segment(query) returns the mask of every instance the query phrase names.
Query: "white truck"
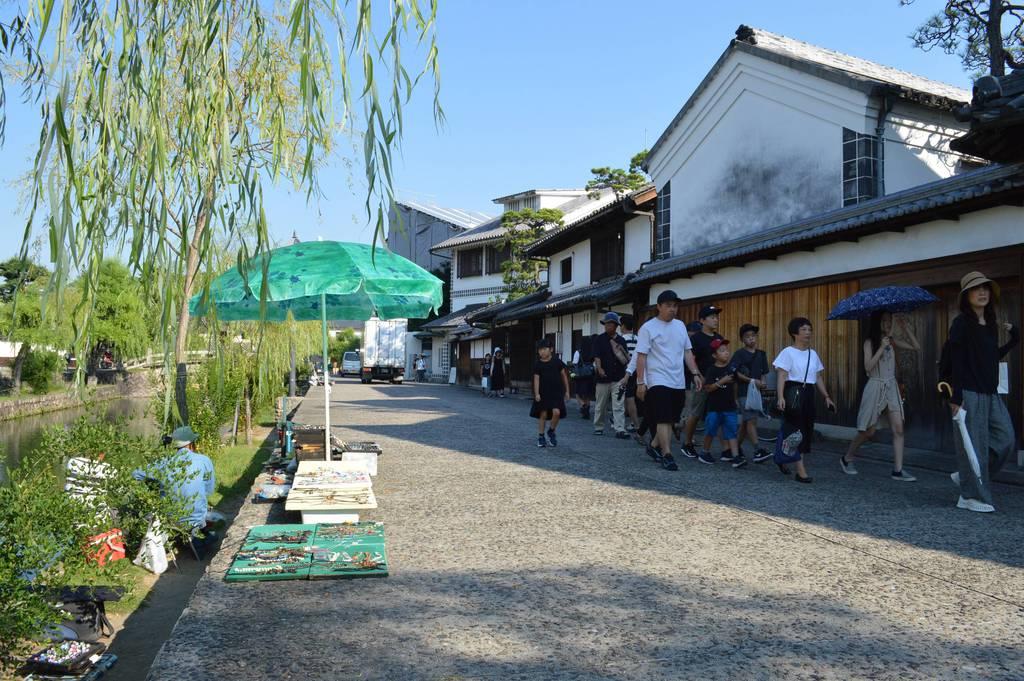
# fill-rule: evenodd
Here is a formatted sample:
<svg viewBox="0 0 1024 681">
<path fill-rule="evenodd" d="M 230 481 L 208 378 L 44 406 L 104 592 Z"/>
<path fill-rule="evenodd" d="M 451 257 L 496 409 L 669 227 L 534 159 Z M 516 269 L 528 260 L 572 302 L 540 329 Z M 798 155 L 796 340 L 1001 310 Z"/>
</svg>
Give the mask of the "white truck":
<svg viewBox="0 0 1024 681">
<path fill-rule="evenodd" d="M 399 383 L 404 381 L 407 319 L 396 319 L 384 321 L 374 317 L 365 322 L 363 334 L 362 363 L 360 378 L 362 383 L 369 383 L 375 379 Z"/>
</svg>

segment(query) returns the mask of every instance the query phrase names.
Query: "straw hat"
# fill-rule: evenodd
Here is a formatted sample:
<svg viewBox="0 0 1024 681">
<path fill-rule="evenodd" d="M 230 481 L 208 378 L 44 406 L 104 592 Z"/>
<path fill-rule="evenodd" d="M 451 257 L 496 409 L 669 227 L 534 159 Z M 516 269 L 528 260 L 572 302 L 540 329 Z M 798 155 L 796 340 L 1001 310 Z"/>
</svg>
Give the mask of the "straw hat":
<svg viewBox="0 0 1024 681">
<path fill-rule="evenodd" d="M 990 287 L 995 299 L 998 300 L 1000 296 L 1000 287 L 996 282 L 986 277 L 980 272 L 976 271 L 972 271 L 962 277 L 961 282 L 961 296 L 969 290 L 976 287 L 987 283 Z"/>
</svg>

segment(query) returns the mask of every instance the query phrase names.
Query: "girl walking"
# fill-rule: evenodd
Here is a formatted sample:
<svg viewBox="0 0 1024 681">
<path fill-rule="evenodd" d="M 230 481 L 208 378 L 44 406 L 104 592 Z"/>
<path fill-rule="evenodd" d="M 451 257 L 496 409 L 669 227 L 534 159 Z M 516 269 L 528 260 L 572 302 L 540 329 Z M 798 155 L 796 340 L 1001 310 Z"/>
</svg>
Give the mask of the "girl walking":
<svg viewBox="0 0 1024 681">
<path fill-rule="evenodd" d="M 495 348 L 491 367 L 490 378 L 490 388 L 493 396 L 505 398 L 505 365 L 504 356 L 501 348 Z"/>
<path fill-rule="evenodd" d="M 868 376 L 860 404 L 857 421 L 858 432 L 845 455 L 840 457 L 841 468 L 847 475 L 857 475 L 854 460 L 858 448 L 875 434 L 880 417 L 886 413 L 893 435 L 893 456 L 894 462 L 891 478 L 898 481 L 913 482 L 916 478 L 903 470 L 904 442 L 904 416 L 902 400 L 896 378 L 896 358 L 893 348 L 920 351 L 920 344 L 904 320 L 900 318 L 899 326 L 906 340 L 899 339 L 893 336 L 894 320 L 890 312 L 876 312 L 871 315 L 869 335 L 863 346 L 865 369 Z"/>
<path fill-rule="evenodd" d="M 489 392 L 490 376 L 492 364 L 492 354 L 487 352 L 481 364 L 481 391 L 483 396 L 488 396 Z"/>
<path fill-rule="evenodd" d="M 533 386 L 534 400 L 531 407 L 530 416 L 538 420 L 537 446 L 542 448 L 548 446 L 549 441 L 551 447 L 557 447 L 557 436 L 556 431 L 560 420 L 566 409 L 565 402 L 570 398 L 569 381 L 567 367 L 561 360 L 553 356 L 553 351 L 550 341 L 545 339 L 537 342 L 538 360 L 534 363 Z M 549 420 L 550 424 L 545 433 L 545 425 Z"/>
<path fill-rule="evenodd" d="M 778 396 L 777 405 L 787 424 L 801 435 L 798 450 L 801 458 L 794 462 L 796 467 L 796 482 L 811 483 L 802 458 L 810 453 L 816 414 L 815 405 L 815 387 L 821 395 L 830 411 L 835 411 L 836 407 L 829 395 L 822 376 L 824 366 L 816 351 L 811 348 L 812 325 L 809 319 L 801 317 L 790 320 L 787 330 L 794 343 L 781 351 L 772 364 L 777 372 Z M 789 475 L 789 469 L 783 464 L 779 464 L 780 471 Z"/>
<path fill-rule="evenodd" d="M 990 478 L 997 473 L 1015 448 L 1016 441 L 1011 420 L 1003 400 L 998 394 L 999 362 L 1019 341 L 1019 329 L 1006 322 L 1003 327 L 1011 337 L 1005 345 L 999 347 L 999 332 L 994 307 L 1000 293 L 999 285 L 979 272 L 970 272 L 962 278 L 959 305 L 961 313 L 952 323 L 949 333 L 949 347 L 952 366 L 952 394 L 950 406 L 954 419 L 964 418 L 969 439 L 975 451 L 980 475 L 976 475 L 969 461 L 964 439 L 958 428 L 955 436 L 958 458 L 958 471 L 951 476 L 960 489 L 958 508 L 979 512 L 993 512 Z"/>
</svg>

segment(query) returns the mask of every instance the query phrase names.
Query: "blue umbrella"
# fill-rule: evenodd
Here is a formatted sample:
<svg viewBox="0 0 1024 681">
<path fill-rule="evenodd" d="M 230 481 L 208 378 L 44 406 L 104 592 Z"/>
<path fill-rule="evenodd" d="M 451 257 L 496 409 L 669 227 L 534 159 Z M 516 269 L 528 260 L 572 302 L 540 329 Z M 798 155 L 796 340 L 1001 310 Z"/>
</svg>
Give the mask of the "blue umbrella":
<svg viewBox="0 0 1024 681">
<path fill-rule="evenodd" d="M 828 320 L 850 320 L 867 318 L 874 312 L 888 311 L 893 313 L 902 312 L 910 312 L 924 306 L 939 301 L 937 297 L 924 289 L 916 286 L 885 286 L 861 291 L 839 302 L 828 316 Z"/>
</svg>

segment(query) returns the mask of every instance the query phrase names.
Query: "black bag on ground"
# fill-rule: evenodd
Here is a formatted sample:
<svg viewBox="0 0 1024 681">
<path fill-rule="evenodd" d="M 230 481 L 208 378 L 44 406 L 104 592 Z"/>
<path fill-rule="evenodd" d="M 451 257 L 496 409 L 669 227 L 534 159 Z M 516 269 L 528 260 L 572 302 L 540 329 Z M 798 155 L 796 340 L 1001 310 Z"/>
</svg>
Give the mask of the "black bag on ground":
<svg viewBox="0 0 1024 681">
<path fill-rule="evenodd" d="M 114 629 L 105 612 L 105 602 L 121 600 L 123 589 L 103 586 L 93 587 L 83 586 L 63 589 L 57 595 L 55 606 L 68 616 L 59 624 L 61 638 L 72 638 L 91 643 L 114 634 Z"/>
</svg>

